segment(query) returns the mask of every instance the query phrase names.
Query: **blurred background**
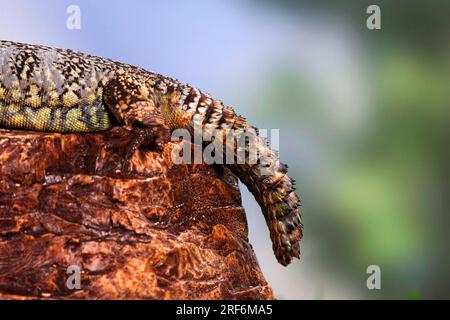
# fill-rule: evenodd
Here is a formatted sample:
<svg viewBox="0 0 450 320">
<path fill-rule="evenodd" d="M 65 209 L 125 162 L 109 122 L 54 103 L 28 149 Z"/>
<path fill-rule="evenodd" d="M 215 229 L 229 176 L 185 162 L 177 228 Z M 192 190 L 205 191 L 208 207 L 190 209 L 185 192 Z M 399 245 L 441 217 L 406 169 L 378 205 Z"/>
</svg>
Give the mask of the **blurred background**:
<svg viewBox="0 0 450 320">
<path fill-rule="evenodd" d="M 197 87 L 234 107 L 258 128 L 280 128 L 280 160 L 289 164 L 291 175 L 297 180 L 305 226 L 301 260 L 285 268 L 278 264 L 272 252 L 268 231 L 257 203 L 242 185 L 243 201 L 248 215 L 250 238 L 263 272 L 279 299 L 419 299 L 450 298 L 450 216 L 448 191 L 450 187 L 450 87 L 450 2 L 438 0 L 424 1 L 307 0 L 257 1 L 153 1 L 23 0 L 9 1 L 1 0 L 0 23 L 0 38 L 74 49 L 136 65 L 173 77 Z M 381 8 L 381 30 L 368 30 L 366 8 L 373 3 Z M 66 27 L 68 5 L 78 5 L 81 10 L 81 29 L 71 30 Z M 367 290 L 368 265 L 378 265 L 381 270 L 381 290 Z"/>
</svg>

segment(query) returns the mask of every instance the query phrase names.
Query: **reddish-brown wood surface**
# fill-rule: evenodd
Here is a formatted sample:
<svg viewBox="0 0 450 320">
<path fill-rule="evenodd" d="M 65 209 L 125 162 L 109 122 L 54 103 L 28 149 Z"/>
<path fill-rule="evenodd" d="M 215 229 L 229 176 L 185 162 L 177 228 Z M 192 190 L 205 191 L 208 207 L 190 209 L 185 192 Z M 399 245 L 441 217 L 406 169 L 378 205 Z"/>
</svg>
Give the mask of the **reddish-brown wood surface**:
<svg viewBox="0 0 450 320">
<path fill-rule="evenodd" d="M 173 165 L 170 154 L 174 145 L 169 143 L 162 154 L 149 150 L 138 150 L 130 161 L 129 174 L 121 170 L 121 150 L 103 148 L 105 142 L 129 135 L 125 129 L 118 128 L 108 132 L 96 134 L 53 134 L 0 130 L 0 299 L 216 299 L 273 299 L 273 292 L 263 277 L 248 238 L 247 221 L 242 207 L 236 178 L 226 170 L 223 174 L 206 165 Z M 68 277 L 67 268 L 73 264 L 81 269 L 81 289 L 69 289 L 66 284 Z"/>
</svg>

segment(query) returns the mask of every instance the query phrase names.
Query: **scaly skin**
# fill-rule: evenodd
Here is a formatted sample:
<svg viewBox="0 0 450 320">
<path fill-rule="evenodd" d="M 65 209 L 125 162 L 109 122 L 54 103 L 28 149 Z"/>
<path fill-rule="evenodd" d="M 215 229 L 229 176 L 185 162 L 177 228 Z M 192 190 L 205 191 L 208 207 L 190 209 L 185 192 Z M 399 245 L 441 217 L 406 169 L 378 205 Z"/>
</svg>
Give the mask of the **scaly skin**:
<svg viewBox="0 0 450 320">
<path fill-rule="evenodd" d="M 127 157 L 142 144 L 151 142 L 161 149 L 173 130 L 181 128 L 192 130 L 196 126 L 207 132 L 218 130 L 224 135 L 231 130 L 248 130 L 253 128 L 230 108 L 197 89 L 181 83 L 174 79 L 150 72 L 140 68 L 106 59 L 68 50 L 6 41 L 0 41 L 0 127 L 5 128 L 50 132 L 77 133 L 107 130 L 116 125 L 128 126 L 136 129 L 134 139 L 128 144 Z M 302 237 L 302 227 L 298 197 L 295 192 L 294 181 L 287 174 L 287 166 L 278 161 L 276 155 L 257 134 L 253 133 L 257 149 L 263 156 L 259 156 L 256 165 L 246 158 L 239 164 L 227 165 L 251 191 L 261 207 L 270 231 L 274 253 L 281 264 L 288 265 L 294 257 L 300 257 L 299 241 Z M 235 146 L 233 151 L 235 159 L 240 156 Z M 270 174 L 262 174 L 262 169 L 271 169 Z"/>
</svg>

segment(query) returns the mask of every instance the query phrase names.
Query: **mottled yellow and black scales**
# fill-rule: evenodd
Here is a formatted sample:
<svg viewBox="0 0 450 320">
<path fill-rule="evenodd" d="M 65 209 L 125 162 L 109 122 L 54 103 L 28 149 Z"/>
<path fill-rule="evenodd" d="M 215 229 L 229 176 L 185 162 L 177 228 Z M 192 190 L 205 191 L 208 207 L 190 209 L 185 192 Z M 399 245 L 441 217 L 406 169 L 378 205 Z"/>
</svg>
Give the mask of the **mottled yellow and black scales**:
<svg viewBox="0 0 450 320">
<path fill-rule="evenodd" d="M 0 128 L 66 133 L 71 132 L 79 133 L 106 130 L 116 124 L 134 127 L 139 134 L 131 145 L 129 150 L 133 151 L 147 139 L 152 139 L 158 146 L 167 139 L 167 131 L 179 128 L 200 128 L 204 134 L 219 131 L 223 135 L 230 131 L 235 132 L 254 128 L 248 124 L 244 118 L 236 114 L 232 108 L 224 106 L 222 102 L 195 88 L 168 77 L 126 64 L 66 49 L 60 49 L 0 40 Z M 270 161 L 266 162 L 235 164 L 225 164 L 235 173 L 254 195 L 260 205 L 270 231 L 274 252 L 279 262 L 284 265 L 289 264 L 293 257 L 300 257 L 300 248 L 299 241 L 302 236 L 302 225 L 299 207 L 299 199 L 295 191 L 294 180 L 287 175 L 287 166 L 278 161 L 276 153 L 268 147 L 263 139 L 257 137 L 258 152 Z M 260 173 L 269 168 L 272 174 L 267 175 Z M 233 150 L 236 157 L 238 147 L 234 146 Z"/>
<path fill-rule="evenodd" d="M 76 55 L 63 55 L 53 50 L 33 47 L 26 45 L 2 42 L 0 54 L 0 126 L 8 128 L 26 129 L 41 131 L 70 132 L 83 132 L 105 130 L 111 127 L 111 119 L 102 101 L 101 90 L 99 74 L 89 69 L 85 62 Z"/>
<path fill-rule="evenodd" d="M 116 112 L 116 101 L 109 109 L 104 100 L 104 88 L 112 80 L 117 81 L 122 78 L 129 91 L 123 92 L 123 96 L 148 98 L 149 93 L 142 78 L 156 79 L 156 73 L 151 77 L 142 69 L 74 51 L 6 41 L 0 41 L 0 127 L 53 132 L 90 132 L 110 129 L 115 120 L 122 124 L 124 119 L 115 119 L 120 116 L 121 111 Z"/>
</svg>

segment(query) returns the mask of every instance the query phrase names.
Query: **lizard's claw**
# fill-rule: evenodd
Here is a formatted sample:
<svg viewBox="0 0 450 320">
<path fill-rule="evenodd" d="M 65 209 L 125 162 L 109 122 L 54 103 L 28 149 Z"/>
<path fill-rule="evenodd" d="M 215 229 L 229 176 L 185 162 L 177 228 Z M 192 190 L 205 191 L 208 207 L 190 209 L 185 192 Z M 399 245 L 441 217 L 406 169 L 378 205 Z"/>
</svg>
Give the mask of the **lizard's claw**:
<svg viewBox="0 0 450 320">
<path fill-rule="evenodd" d="M 132 157 L 136 150 L 143 146 L 154 148 L 157 152 L 161 153 L 164 149 L 165 143 L 169 141 L 170 137 L 163 131 L 162 133 L 157 127 L 151 128 L 147 128 L 125 127 L 131 132 L 124 136 L 111 140 L 104 145 L 105 149 L 110 150 L 121 150 L 121 155 L 123 159 L 128 161 Z"/>
</svg>

